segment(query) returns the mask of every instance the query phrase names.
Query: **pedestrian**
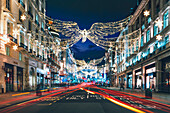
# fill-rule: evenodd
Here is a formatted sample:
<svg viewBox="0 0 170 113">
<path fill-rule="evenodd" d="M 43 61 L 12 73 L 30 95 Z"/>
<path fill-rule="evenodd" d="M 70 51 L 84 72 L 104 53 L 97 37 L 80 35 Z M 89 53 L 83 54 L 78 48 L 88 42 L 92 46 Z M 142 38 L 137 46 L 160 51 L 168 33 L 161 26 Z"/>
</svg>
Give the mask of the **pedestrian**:
<svg viewBox="0 0 170 113">
<path fill-rule="evenodd" d="M 123 91 L 124 89 L 124 83 L 120 83 L 120 92 L 123 87 Z"/>
</svg>

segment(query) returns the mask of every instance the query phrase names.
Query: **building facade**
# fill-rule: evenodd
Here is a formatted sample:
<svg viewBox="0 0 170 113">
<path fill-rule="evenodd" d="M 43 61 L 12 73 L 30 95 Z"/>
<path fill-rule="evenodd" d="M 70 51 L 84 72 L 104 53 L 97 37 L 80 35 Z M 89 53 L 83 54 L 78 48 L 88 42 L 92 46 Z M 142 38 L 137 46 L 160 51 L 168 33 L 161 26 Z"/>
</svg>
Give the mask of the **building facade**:
<svg viewBox="0 0 170 113">
<path fill-rule="evenodd" d="M 53 36 L 51 32 L 48 29 L 46 25 L 45 15 L 46 11 L 46 5 L 45 0 L 1 0 L 0 3 L 0 59 L 1 57 L 0 64 L 0 93 L 15 91 L 19 91 L 34 90 L 36 89 L 38 84 L 43 88 L 50 86 L 49 82 L 51 81 L 52 72 L 57 73 L 59 68 L 58 55 L 58 51 L 59 41 L 58 36 Z M 47 76 L 50 75 L 50 77 Z"/>
<path fill-rule="evenodd" d="M 169 65 L 170 57 L 170 15 L 169 17 L 170 11 L 170 0 L 142 0 L 135 11 L 133 17 L 130 21 L 128 25 L 121 33 L 117 41 L 118 45 L 117 45 L 115 54 L 115 58 L 117 69 L 117 87 L 122 82 L 124 83 L 126 88 L 136 89 L 140 89 L 144 90 L 148 88 L 152 89 L 155 91 L 170 92 L 170 69 Z M 145 13 L 150 12 L 147 14 Z"/>
</svg>

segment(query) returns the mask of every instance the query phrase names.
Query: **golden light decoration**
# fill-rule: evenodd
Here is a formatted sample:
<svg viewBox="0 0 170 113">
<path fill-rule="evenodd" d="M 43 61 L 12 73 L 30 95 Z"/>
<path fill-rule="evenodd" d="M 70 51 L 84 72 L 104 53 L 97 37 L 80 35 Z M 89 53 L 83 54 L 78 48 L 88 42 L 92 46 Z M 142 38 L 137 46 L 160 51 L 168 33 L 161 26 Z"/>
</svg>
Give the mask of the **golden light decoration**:
<svg viewBox="0 0 170 113">
<path fill-rule="evenodd" d="M 24 20 L 22 21 L 26 20 L 26 16 L 24 15 L 22 15 L 21 18 L 21 20 Z"/>
<path fill-rule="evenodd" d="M 144 16 L 146 16 L 146 17 L 150 15 L 150 11 L 146 10 L 144 12 Z"/>
<path fill-rule="evenodd" d="M 15 44 L 13 47 L 14 50 L 17 50 L 18 48 L 17 44 L 16 46 Z"/>
<path fill-rule="evenodd" d="M 157 27 L 162 28 L 163 24 L 163 20 L 162 22 L 160 19 L 156 21 L 156 26 L 159 26 Z"/>
<path fill-rule="evenodd" d="M 19 35 L 19 31 L 17 30 L 13 30 L 13 34 L 15 35 Z"/>
<path fill-rule="evenodd" d="M 53 24 L 53 21 L 50 20 L 49 23 L 50 25 Z"/>
<path fill-rule="evenodd" d="M 160 34 L 156 36 L 156 38 L 158 41 L 162 40 L 162 36 Z"/>
</svg>

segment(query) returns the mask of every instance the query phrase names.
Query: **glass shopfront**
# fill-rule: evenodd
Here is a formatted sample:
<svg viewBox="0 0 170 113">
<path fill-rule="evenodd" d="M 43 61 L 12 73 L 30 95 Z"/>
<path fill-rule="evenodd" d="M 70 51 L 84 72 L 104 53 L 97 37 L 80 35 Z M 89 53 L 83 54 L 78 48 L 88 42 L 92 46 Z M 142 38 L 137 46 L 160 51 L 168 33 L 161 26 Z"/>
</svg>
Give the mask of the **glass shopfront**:
<svg viewBox="0 0 170 113">
<path fill-rule="evenodd" d="M 140 89 L 142 88 L 142 76 L 141 69 L 137 70 L 135 72 L 135 88 Z"/>
<path fill-rule="evenodd" d="M 156 88 L 156 69 L 155 64 L 150 64 L 152 65 L 146 66 L 146 77 L 145 75 L 146 79 L 145 77 L 145 84 L 146 82 L 145 87 L 148 88 L 155 90 Z"/>
<path fill-rule="evenodd" d="M 128 73 L 127 76 L 127 88 L 132 88 L 132 73 Z"/>
<path fill-rule="evenodd" d="M 162 76 L 161 87 L 162 91 L 166 92 L 170 92 L 170 62 L 163 62 L 163 69 Z M 168 61 L 168 60 L 167 59 L 167 61 Z"/>
<path fill-rule="evenodd" d="M 23 91 L 23 68 L 17 67 L 17 90 L 19 91 Z"/>
<path fill-rule="evenodd" d="M 14 84 L 14 80 L 13 69 L 13 65 L 12 65 L 5 63 L 5 71 L 6 73 L 5 78 L 6 88 L 6 92 L 9 92 L 14 91 L 14 86 L 13 88 Z"/>
</svg>

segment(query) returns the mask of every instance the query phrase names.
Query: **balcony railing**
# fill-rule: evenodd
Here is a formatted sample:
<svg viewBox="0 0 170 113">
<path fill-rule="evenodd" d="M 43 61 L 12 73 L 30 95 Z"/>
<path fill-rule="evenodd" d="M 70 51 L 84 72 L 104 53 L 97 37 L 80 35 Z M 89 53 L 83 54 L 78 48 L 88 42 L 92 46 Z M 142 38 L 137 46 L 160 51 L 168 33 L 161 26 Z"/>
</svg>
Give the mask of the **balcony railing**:
<svg viewBox="0 0 170 113">
<path fill-rule="evenodd" d="M 20 43 L 19 47 L 21 47 L 28 51 L 28 46 L 24 45 L 26 44 Z"/>
<path fill-rule="evenodd" d="M 10 37 L 10 40 L 17 44 L 17 39 L 13 37 L 13 36 L 9 34 L 8 36 Z"/>
</svg>

